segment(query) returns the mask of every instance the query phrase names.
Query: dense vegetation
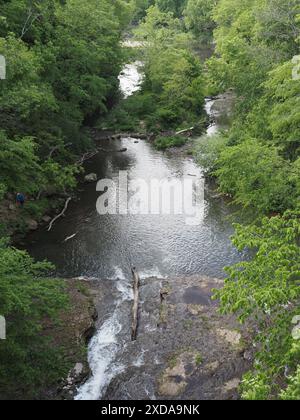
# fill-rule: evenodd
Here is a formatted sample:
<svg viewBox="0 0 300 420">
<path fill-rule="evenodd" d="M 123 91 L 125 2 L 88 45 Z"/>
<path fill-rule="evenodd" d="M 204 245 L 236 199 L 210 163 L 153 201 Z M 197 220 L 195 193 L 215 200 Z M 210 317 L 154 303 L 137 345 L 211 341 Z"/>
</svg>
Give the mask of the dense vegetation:
<svg viewBox="0 0 300 420">
<path fill-rule="evenodd" d="M 299 343 L 292 335 L 294 316 L 300 314 L 299 300 L 300 274 L 300 215 L 299 211 L 300 179 L 300 79 L 297 75 L 294 56 L 299 55 L 300 19 L 300 5 L 298 0 L 250 0 L 219 0 L 211 16 L 215 26 L 214 36 L 216 44 L 215 54 L 207 63 L 211 92 L 218 93 L 233 88 L 237 98 L 232 128 L 227 133 L 210 138 L 202 138 L 196 146 L 199 162 L 205 165 L 207 171 L 217 177 L 220 190 L 232 196 L 235 202 L 251 212 L 254 222 L 248 226 L 236 226 L 235 245 L 240 249 L 253 249 L 254 258 L 250 261 L 228 268 L 228 278 L 225 288 L 216 295 L 221 299 L 222 311 L 237 313 L 242 321 L 253 320 L 259 332 L 255 340 L 258 350 L 253 371 L 245 376 L 242 386 L 242 396 L 247 399 L 266 399 L 273 398 L 300 399 L 299 364 Z"/>
<path fill-rule="evenodd" d="M 53 194 L 62 193 L 76 185 L 76 176 L 80 168 L 74 163 L 92 144 L 84 127 L 96 118 L 103 118 L 118 96 L 118 75 L 124 60 L 120 42 L 123 30 L 129 22 L 132 12 L 132 2 L 124 0 L 70 0 L 66 1 L 52 0 L 0 0 L 0 54 L 6 58 L 7 66 L 6 80 L 0 80 L 0 236 L 5 234 L 5 209 L 9 206 L 5 200 L 3 207 L 1 201 L 8 196 L 14 197 L 19 190 L 27 197 L 26 207 L 17 213 L 20 220 L 28 214 L 38 218 L 51 204 Z M 42 388 L 58 382 L 66 373 L 70 367 L 63 356 L 43 332 L 44 321 L 59 316 L 60 311 L 66 307 L 66 296 L 61 282 L 43 278 L 50 267 L 47 263 L 37 264 L 25 253 L 8 246 L 8 241 L 0 238 L 0 314 L 7 319 L 7 340 L 0 342 L 0 398 L 33 397 Z"/>
<path fill-rule="evenodd" d="M 253 259 L 227 269 L 228 277 L 224 289 L 217 293 L 223 313 L 236 313 L 242 322 L 250 321 L 256 331 L 254 341 L 257 351 L 253 368 L 244 378 L 241 388 L 243 399 L 300 399 L 300 347 L 298 326 L 300 290 L 300 77 L 295 56 L 299 55 L 300 35 L 300 0 L 92 0 L 44 1 L 16 0 L 0 1 L 0 53 L 7 58 L 7 79 L 0 82 L 0 201 L 8 193 L 24 192 L 32 201 L 34 211 L 47 206 L 48 195 L 74 188 L 79 167 L 74 162 L 91 144 L 84 126 L 97 120 L 100 126 L 124 130 L 142 130 L 169 135 L 157 137 L 156 146 L 161 149 L 185 143 L 183 138 L 173 136 L 175 130 L 204 124 L 204 96 L 233 91 L 236 97 L 232 126 L 229 131 L 208 138 L 202 137 L 195 141 L 196 157 L 208 175 L 216 177 L 220 191 L 232 197 L 233 201 L 252 216 L 251 224 L 235 226 L 234 244 L 240 249 L 252 249 Z M 63 372 L 65 367 L 56 355 L 44 351 L 48 340 L 37 340 L 42 318 L 56 315 L 67 301 L 60 282 L 43 280 L 44 272 L 51 268 L 46 264 L 35 264 L 26 253 L 9 247 L 3 240 L 0 247 L 0 314 L 6 315 L 10 332 L 8 341 L 0 342 L 0 386 L 13 391 L 13 378 L 18 377 L 28 389 L 41 386 L 40 377 L 49 382 L 57 380 L 57 372 Z M 108 112 L 118 99 L 118 76 L 124 56 L 120 43 L 122 32 L 131 21 L 139 25 L 135 32 L 136 39 L 143 43 L 137 58 L 143 59 L 145 75 L 141 90 Z M 198 47 L 204 43 L 210 48 L 214 42 L 216 52 L 204 64 L 197 54 Z"/>
<path fill-rule="evenodd" d="M 0 342 L 0 399 L 9 398 L 25 398 L 37 396 L 42 388 L 56 383 L 67 374 L 70 367 L 67 362 L 63 360 L 63 349 L 59 349 L 51 339 L 43 334 L 43 324 L 49 317 L 55 319 L 68 302 L 64 289 L 63 282 L 58 280 L 47 280 L 43 277 L 53 268 L 47 263 L 35 263 L 26 252 L 16 250 L 8 247 L 3 239 L 0 243 L 0 312 L 6 316 L 7 340 Z"/>
<path fill-rule="evenodd" d="M 122 29 L 127 25 L 130 11 L 128 2 L 119 0 L 115 2 L 92 0 L 88 2 L 77 0 L 62 2 L 54 0 L 45 1 L 12 0 L 0 2 L 0 53 L 7 58 L 7 79 L 1 81 L 0 90 L 1 192 L 21 190 L 26 194 L 33 196 L 41 191 L 47 193 L 51 185 L 51 193 L 61 191 L 74 185 L 74 177 L 79 169 L 73 164 L 74 156 L 89 147 L 89 140 L 83 128 L 85 123 L 96 117 L 104 116 L 118 92 L 118 76 L 122 62 L 122 53 L 120 43 Z M 9 159 L 13 155 L 16 159 Z"/>
</svg>

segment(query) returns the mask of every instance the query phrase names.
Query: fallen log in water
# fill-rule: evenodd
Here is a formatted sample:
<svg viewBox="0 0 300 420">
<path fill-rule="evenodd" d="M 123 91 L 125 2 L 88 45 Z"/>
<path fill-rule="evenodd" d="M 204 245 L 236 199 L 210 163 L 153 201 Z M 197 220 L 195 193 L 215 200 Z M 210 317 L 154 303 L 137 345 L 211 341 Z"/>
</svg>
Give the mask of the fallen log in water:
<svg viewBox="0 0 300 420">
<path fill-rule="evenodd" d="M 135 341 L 137 337 L 138 319 L 139 299 L 139 294 L 140 278 L 134 266 L 132 269 L 133 281 L 133 285 L 134 299 L 132 312 L 133 316 L 132 327 L 132 333 L 131 337 L 132 341 Z"/>
<path fill-rule="evenodd" d="M 98 148 L 97 150 L 96 150 L 92 152 L 88 152 L 83 155 L 81 159 L 76 162 L 77 165 L 82 165 L 85 161 L 89 160 L 93 157 L 97 155 L 99 152 Z"/>
<path fill-rule="evenodd" d="M 64 215 L 72 198 L 70 196 L 66 201 L 63 211 L 53 219 L 50 223 L 48 229 L 48 233 L 52 228 L 52 227 L 56 220 L 57 220 Z"/>
<path fill-rule="evenodd" d="M 76 232 L 76 233 L 70 236 L 66 237 L 64 241 L 62 242 L 65 243 L 74 238 L 77 236 L 78 232 Z"/>
</svg>

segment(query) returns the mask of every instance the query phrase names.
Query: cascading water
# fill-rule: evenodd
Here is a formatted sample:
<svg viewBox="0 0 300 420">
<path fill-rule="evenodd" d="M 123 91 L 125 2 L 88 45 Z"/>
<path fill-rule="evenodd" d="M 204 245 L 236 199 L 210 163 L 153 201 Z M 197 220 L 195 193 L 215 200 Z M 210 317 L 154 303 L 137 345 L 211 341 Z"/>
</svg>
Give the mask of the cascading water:
<svg viewBox="0 0 300 420">
<path fill-rule="evenodd" d="M 115 363 L 115 358 L 117 354 L 122 348 L 122 344 L 118 338 L 118 334 L 122 331 L 122 314 L 120 308 L 124 302 L 132 299 L 132 290 L 130 285 L 126 284 L 126 280 L 120 269 L 116 269 L 116 279 L 112 279 L 119 294 L 113 311 L 103 323 L 96 334 L 91 341 L 89 347 L 89 356 L 88 360 L 92 373 L 91 377 L 79 390 L 75 400 L 98 400 L 109 383 L 112 378 L 117 374 L 121 373 L 124 368 L 122 364 Z"/>
</svg>

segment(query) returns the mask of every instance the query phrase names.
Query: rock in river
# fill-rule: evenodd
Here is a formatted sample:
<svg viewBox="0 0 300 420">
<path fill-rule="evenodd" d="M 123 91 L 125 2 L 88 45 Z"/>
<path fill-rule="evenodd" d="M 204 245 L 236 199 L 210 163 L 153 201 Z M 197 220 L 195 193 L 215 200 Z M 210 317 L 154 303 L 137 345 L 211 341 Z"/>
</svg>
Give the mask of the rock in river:
<svg viewBox="0 0 300 420">
<path fill-rule="evenodd" d="M 98 174 L 92 173 L 85 176 L 85 182 L 89 183 L 96 182 L 98 178 L 97 175 Z"/>
<path fill-rule="evenodd" d="M 38 222 L 32 219 L 28 219 L 30 220 L 27 220 L 27 225 L 29 230 L 34 231 L 38 229 Z"/>
<path fill-rule="evenodd" d="M 44 217 L 43 215 L 42 221 L 45 223 L 50 223 L 51 219 L 51 217 L 46 215 Z"/>
</svg>

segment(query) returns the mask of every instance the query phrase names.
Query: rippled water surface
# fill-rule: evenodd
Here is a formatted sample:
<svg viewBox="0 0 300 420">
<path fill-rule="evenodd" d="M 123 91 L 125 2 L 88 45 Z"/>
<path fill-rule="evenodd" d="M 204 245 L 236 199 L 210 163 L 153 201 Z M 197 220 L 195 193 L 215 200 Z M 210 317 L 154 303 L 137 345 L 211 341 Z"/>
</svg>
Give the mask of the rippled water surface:
<svg viewBox="0 0 300 420">
<path fill-rule="evenodd" d="M 129 274 L 131 264 L 135 265 L 142 274 L 168 276 L 166 275 L 203 273 L 212 276 L 223 276 L 223 266 L 239 261 L 240 256 L 229 240 L 232 233 L 231 221 L 228 219 L 231 209 L 207 184 L 205 194 L 205 216 L 199 226 L 187 226 L 185 217 L 180 215 L 108 215 L 100 216 L 96 210 L 96 202 L 100 193 L 96 191 L 96 184 L 82 185 L 83 190 L 78 200 L 70 205 L 65 218 L 61 218 L 54 226 L 51 232 L 39 231 L 31 236 L 30 252 L 38 259 L 46 258 L 56 264 L 59 274 L 66 276 L 88 276 L 102 278 L 108 278 L 114 275 L 114 267 L 119 266 L 124 272 Z M 128 170 L 129 182 L 137 178 L 148 180 L 152 177 L 159 179 L 172 179 L 190 175 L 201 177 L 201 171 L 191 159 L 176 155 L 156 151 L 146 140 L 135 143 L 133 139 L 124 138 L 119 141 L 112 141 L 105 146 L 110 152 L 102 152 L 87 165 L 87 172 L 96 172 L 99 178 L 118 178 L 120 170 Z M 111 152 L 112 149 L 128 148 L 126 153 Z M 76 238 L 65 243 L 62 241 L 77 232 Z"/>
</svg>

